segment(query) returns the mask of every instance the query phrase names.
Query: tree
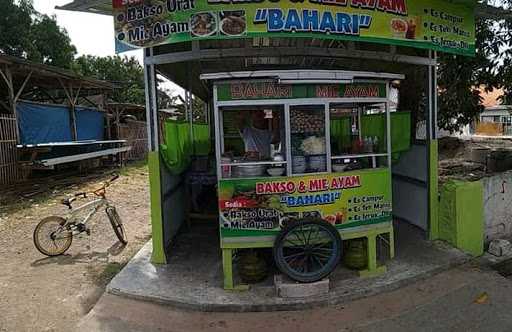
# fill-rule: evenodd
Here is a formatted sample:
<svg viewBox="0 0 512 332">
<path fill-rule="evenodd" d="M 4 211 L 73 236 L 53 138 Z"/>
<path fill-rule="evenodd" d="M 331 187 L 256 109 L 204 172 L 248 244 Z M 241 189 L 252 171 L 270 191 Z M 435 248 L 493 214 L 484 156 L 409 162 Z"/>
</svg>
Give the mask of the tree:
<svg viewBox="0 0 512 332">
<path fill-rule="evenodd" d="M 458 130 L 463 126 L 472 122 L 478 114 L 484 110 L 482 103 L 481 90 L 490 91 L 496 88 L 503 88 L 505 93 L 505 99 L 512 97 L 512 70 L 511 66 L 512 56 L 511 50 L 512 44 L 512 27 L 510 18 L 504 19 L 498 21 L 486 18 L 477 18 L 476 25 L 476 53 L 475 57 L 456 56 L 451 54 L 440 54 L 438 71 L 439 107 L 439 127 L 452 132 Z M 512 5 L 512 0 L 502 0 L 501 4 L 508 8 Z"/>
<path fill-rule="evenodd" d="M 64 68 L 70 68 L 76 54 L 76 49 L 71 43 L 71 41 L 66 31 L 58 26 L 54 16 L 50 17 L 46 15 L 39 15 L 33 22 L 30 35 L 31 47 L 28 51 L 27 58 L 30 60 L 46 64 Z"/>
<path fill-rule="evenodd" d="M 2 11 L 0 18 L 0 53 L 24 58 L 32 61 L 56 66 L 64 68 L 70 68 L 76 53 L 76 48 L 72 45 L 69 37 L 66 31 L 57 25 L 55 17 L 51 17 L 41 14 L 34 10 L 31 0 L 21 0 L 16 2 L 13 0 L 0 0 L 0 7 Z"/>
<path fill-rule="evenodd" d="M 31 16 L 34 11 L 31 2 L 27 1 L 20 1 L 19 5 L 14 4 L 13 0 L 0 0 L 0 8 L 2 8 L 2 14 L 0 17 L 0 51 L 6 54 L 21 57 L 25 54 L 27 45 L 29 44 L 29 34 L 32 22 Z"/>
<path fill-rule="evenodd" d="M 116 102 L 132 103 L 136 104 L 145 105 L 144 78 L 143 68 L 134 57 L 129 58 L 127 57 L 114 56 L 100 57 L 88 55 L 84 55 L 77 58 L 74 62 L 72 68 L 78 74 L 89 77 L 94 77 L 100 80 L 105 80 L 113 83 L 118 87 L 113 91 L 112 99 Z"/>
<path fill-rule="evenodd" d="M 183 121 L 188 121 L 189 119 L 187 116 L 185 101 L 184 97 L 180 94 L 170 89 L 159 89 L 158 94 L 158 109 L 171 109 L 175 111 L 177 116 L 177 119 Z M 196 123 L 207 123 L 207 111 L 205 103 L 200 99 L 198 97 L 192 96 L 192 107 L 193 121 Z"/>
<path fill-rule="evenodd" d="M 512 105 L 512 19 L 509 18 L 500 22 L 497 28 L 499 32 L 498 38 L 499 37 L 503 45 L 501 55 L 501 59 L 502 64 L 499 71 L 499 78 L 500 86 L 504 91 L 504 95 L 501 101 L 505 104 Z M 512 10 L 512 0 L 503 0 L 506 7 L 510 10 Z"/>
</svg>

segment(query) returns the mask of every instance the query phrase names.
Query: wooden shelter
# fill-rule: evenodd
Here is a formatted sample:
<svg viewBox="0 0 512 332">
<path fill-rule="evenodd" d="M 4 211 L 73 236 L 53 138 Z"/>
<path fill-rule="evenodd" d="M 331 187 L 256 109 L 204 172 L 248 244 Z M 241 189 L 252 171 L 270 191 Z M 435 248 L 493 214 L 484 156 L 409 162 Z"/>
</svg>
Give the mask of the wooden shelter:
<svg viewBox="0 0 512 332">
<path fill-rule="evenodd" d="M 33 63 L 19 58 L 0 54 L 0 86 L 4 87 L 0 91 L 0 184 L 12 183 L 21 180 L 27 176 L 30 171 L 21 169 L 19 162 L 19 149 L 29 153 L 32 160 L 40 149 L 33 146 L 21 146 L 18 119 L 16 110 L 17 104 L 23 100 L 35 103 L 61 105 L 66 105 L 69 110 L 72 141 L 77 142 L 77 131 L 75 114 L 74 110 L 77 105 L 93 106 L 99 110 L 104 110 L 103 100 L 114 87 L 111 83 L 94 79 L 82 77 L 70 71 L 46 65 Z M 100 102 L 89 97 L 103 95 Z M 38 147 L 46 150 L 50 147 Z"/>
</svg>

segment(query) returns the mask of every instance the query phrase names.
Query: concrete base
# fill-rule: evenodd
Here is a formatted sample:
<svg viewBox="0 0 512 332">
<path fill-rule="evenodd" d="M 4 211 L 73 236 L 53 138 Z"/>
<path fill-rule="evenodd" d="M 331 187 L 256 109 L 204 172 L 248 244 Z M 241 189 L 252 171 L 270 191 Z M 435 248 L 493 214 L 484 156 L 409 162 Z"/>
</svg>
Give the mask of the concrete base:
<svg viewBox="0 0 512 332">
<path fill-rule="evenodd" d="M 276 274 L 274 277 L 274 283 L 276 291 L 277 296 L 283 298 L 303 298 L 319 296 L 324 296 L 328 294 L 329 290 L 329 280 L 328 278 L 321 280 L 317 282 L 309 283 L 302 283 L 296 282 L 280 274 Z"/>
<path fill-rule="evenodd" d="M 395 289 L 430 276 L 467 261 L 470 257 L 443 243 L 426 241 L 419 230 L 407 224 L 397 224 L 395 228 L 396 244 L 396 258 L 386 262 L 387 273 L 373 278 L 360 278 L 356 272 L 345 269 L 341 264 L 330 276 L 330 291 L 326 294 L 297 298 L 283 298 L 276 296 L 272 274 L 263 282 L 250 287 L 248 291 L 241 292 L 227 291 L 223 290 L 223 282 L 221 256 L 218 241 L 218 231 L 214 228 L 193 228 L 191 232 L 179 235 L 170 255 L 168 265 L 154 265 L 150 262 L 151 252 L 151 243 L 146 244 L 141 250 L 111 282 L 107 287 L 108 292 L 133 298 L 163 303 L 189 309 L 207 311 L 231 311 L 235 312 L 258 311 L 296 310 L 341 303 Z"/>
</svg>

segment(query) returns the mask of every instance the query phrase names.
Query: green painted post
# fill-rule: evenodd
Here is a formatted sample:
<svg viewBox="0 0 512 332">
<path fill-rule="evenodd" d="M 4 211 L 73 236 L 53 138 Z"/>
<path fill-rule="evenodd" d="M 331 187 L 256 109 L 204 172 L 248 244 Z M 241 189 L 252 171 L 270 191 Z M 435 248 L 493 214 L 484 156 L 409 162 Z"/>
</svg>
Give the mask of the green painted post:
<svg viewBox="0 0 512 332">
<path fill-rule="evenodd" d="M 153 263 L 160 264 L 166 264 L 167 262 L 165 253 L 165 249 L 163 233 L 163 223 L 161 203 L 162 203 L 160 172 L 160 157 L 158 151 L 152 151 L 148 153 L 148 166 L 149 170 L 150 192 L 151 225 L 152 227 L 152 240 L 153 248 L 151 260 Z"/>
<path fill-rule="evenodd" d="M 222 249 L 223 270 L 224 280 L 224 289 L 229 290 L 233 290 L 234 288 L 233 278 L 232 261 L 232 249 L 224 249 L 226 248 Z"/>
<path fill-rule="evenodd" d="M 367 237 L 367 246 L 368 266 L 368 270 L 370 273 L 374 272 L 377 268 L 376 246 L 376 234 L 372 234 Z"/>
<path fill-rule="evenodd" d="M 393 259 L 395 256 L 395 249 L 394 232 L 393 227 L 392 225 L 389 234 L 389 247 L 390 253 L 389 251 L 390 257 L 390 259 Z"/>
<path fill-rule="evenodd" d="M 431 140 L 428 145 L 429 161 L 429 169 L 428 173 L 429 179 L 429 191 L 428 195 L 429 217 L 429 236 L 430 240 L 434 240 L 439 239 L 439 214 L 438 205 L 439 207 L 438 198 L 439 193 L 438 186 L 438 140 Z"/>
</svg>

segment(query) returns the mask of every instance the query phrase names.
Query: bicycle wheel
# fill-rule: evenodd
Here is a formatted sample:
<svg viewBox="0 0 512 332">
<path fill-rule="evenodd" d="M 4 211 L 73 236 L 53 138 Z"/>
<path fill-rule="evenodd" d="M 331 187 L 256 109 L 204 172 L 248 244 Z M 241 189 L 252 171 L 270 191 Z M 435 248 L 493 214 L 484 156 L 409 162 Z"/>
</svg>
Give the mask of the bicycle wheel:
<svg viewBox="0 0 512 332">
<path fill-rule="evenodd" d="M 293 223 L 280 232 L 275 241 L 273 251 L 274 259 L 279 270 L 292 279 L 301 282 L 315 282 L 329 275 L 336 267 L 340 260 L 342 249 L 342 245 L 340 235 L 334 226 L 322 220 L 314 219 L 308 219 Z"/>
<path fill-rule="evenodd" d="M 38 251 L 47 256 L 57 256 L 62 254 L 68 250 L 71 245 L 73 235 L 71 230 L 65 226 L 66 221 L 64 218 L 56 216 L 51 216 L 41 220 L 36 227 L 33 234 L 33 238 L 34 244 Z"/>
<path fill-rule="evenodd" d="M 124 227 L 120 218 L 114 206 L 110 206 L 106 208 L 106 213 L 109 218 L 112 227 L 117 237 L 122 244 L 126 244 L 128 243 Z"/>
</svg>

